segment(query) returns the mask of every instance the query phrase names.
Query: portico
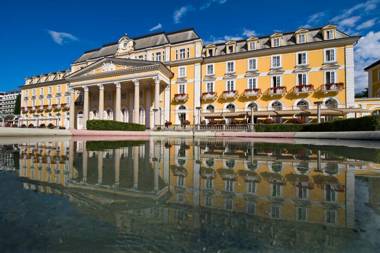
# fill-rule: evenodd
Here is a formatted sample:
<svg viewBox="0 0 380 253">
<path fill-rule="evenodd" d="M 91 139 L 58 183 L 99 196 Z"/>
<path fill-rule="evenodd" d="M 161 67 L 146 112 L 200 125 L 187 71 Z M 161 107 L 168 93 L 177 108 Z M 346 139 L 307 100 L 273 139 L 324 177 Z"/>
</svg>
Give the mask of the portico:
<svg viewBox="0 0 380 253">
<path fill-rule="evenodd" d="M 92 119 L 113 120 L 124 122 L 131 122 L 140 124 L 144 124 L 147 128 L 153 128 L 160 125 L 168 116 L 163 108 L 167 102 L 166 100 L 170 101 L 170 93 L 164 91 L 169 90 L 170 80 L 173 74 L 165 65 L 159 62 L 114 58 L 104 58 L 74 73 L 67 78 L 70 83 L 71 96 L 70 105 L 70 128 L 85 129 L 87 121 Z M 75 93 L 80 93 L 75 102 Z"/>
</svg>

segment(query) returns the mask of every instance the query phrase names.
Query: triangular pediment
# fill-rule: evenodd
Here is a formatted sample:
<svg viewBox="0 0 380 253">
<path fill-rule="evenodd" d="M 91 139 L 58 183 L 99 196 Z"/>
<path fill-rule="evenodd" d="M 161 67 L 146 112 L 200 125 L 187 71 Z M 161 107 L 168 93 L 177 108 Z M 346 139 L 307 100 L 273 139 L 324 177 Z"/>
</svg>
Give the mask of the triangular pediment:
<svg viewBox="0 0 380 253">
<path fill-rule="evenodd" d="M 147 66 L 156 64 L 158 63 L 148 61 L 131 59 L 117 58 L 106 57 L 91 64 L 67 76 L 68 79 L 73 78 L 89 76 L 94 75 L 112 73 L 139 67 Z"/>
</svg>

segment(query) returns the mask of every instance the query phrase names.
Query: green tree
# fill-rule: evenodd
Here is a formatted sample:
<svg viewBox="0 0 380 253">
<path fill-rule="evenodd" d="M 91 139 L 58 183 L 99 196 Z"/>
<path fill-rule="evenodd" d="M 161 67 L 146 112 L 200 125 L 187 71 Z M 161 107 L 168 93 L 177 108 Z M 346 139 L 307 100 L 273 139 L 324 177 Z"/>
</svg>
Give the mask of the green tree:
<svg viewBox="0 0 380 253">
<path fill-rule="evenodd" d="M 21 94 L 18 94 L 16 100 L 14 111 L 15 116 L 16 115 L 19 115 L 21 110 Z"/>
</svg>

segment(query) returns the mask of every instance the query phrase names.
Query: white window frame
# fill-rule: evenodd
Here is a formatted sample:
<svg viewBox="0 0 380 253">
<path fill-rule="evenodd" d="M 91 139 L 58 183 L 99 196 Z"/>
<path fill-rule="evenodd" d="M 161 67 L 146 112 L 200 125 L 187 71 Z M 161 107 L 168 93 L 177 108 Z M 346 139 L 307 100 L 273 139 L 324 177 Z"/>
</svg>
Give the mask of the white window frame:
<svg viewBox="0 0 380 253">
<path fill-rule="evenodd" d="M 308 208 L 303 206 L 300 206 L 296 207 L 296 217 L 297 221 L 307 221 L 308 219 Z M 304 219 L 300 219 L 299 214 L 299 210 L 301 209 L 305 210 L 305 217 Z"/>
<path fill-rule="evenodd" d="M 337 75 L 336 70 L 326 70 L 324 73 L 324 78 L 325 84 L 337 83 Z M 328 82 L 327 77 L 327 72 L 334 73 L 334 82 Z"/>
<path fill-rule="evenodd" d="M 255 41 L 251 41 L 248 43 L 249 51 L 250 51 L 256 50 L 257 48 L 257 44 L 256 46 L 257 42 Z M 253 44 L 253 48 L 252 46 Z"/>
<path fill-rule="evenodd" d="M 280 87 L 282 86 L 282 76 L 280 75 L 275 75 L 271 76 L 271 87 L 274 88 L 275 86 L 274 85 L 273 79 L 274 81 L 273 77 L 277 77 L 275 78 L 279 77 L 279 79 L 280 85 L 275 87 Z"/>
<path fill-rule="evenodd" d="M 299 66 L 303 66 L 308 65 L 308 55 L 307 51 L 303 51 L 301 52 L 297 52 L 296 55 L 296 65 Z M 305 63 L 300 63 L 298 62 L 299 58 L 300 53 L 301 54 L 305 54 Z"/>
<path fill-rule="evenodd" d="M 336 48 L 328 48 L 324 49 L 324 63 L 332 63 L 337 61 Z M 327 59 L 327 51 L 330 51 L 328 50 L 333 50 L 334 54 L 334 59 L 329 61 Z"/>
<path fill-rule="evenodd" d="M 226 80 L 225 85 L 225 90 L 228 91 L 235 91 L 236 89 L 236 83 L 234 79 L 228 79 L 230 80 Z M 229 83 L 233 83 L 233 89 L 231 90 L 227 89 L 229 88 Z"/>
<path fill-rule="evenodd" d="M 186 83 L 179 83 L 178 86 L 178 91 L 177 89 L 178 93 L 179 94 L 187 94 L 187 87 Z M 185 88 L 184 89 L 184 92 L 181 92 L 181 87 Z"/>
<path fill-rule="evenodd" d="M 227 61 L 226 64 L 226 73 L 235 73 L 236 70 L 235 69 L 236 65 L 235 67 L 235 61 Z M 233 71 L 229 71 L 228 65 L 230 65 L 228 64 L 232 63 L 233 69 Z"/>
<path fill-rule="evenodd" d="M 44 88 L 42 86 L 40 89 L 40 95 L 43 96 L 44 94 Z"/>
<path fill-rule="evenodd" d="M 282 59 L 281 55 L 272 55 L 271 58 L 271 68 L 281 68 L 282 66 Z M 279 57 L 279 66 L 274 66 L 274 59 L 275 57 Z"/>
<path fill-rule="evenodd" d="M 331 40 L 335 38 L 335 31 L 331 29 L 325 31 L 326 40 Z M 331 37 L 330 39 L 328 35 L 330 31 L 331 33 Z"/>
<path fill-rule="evenodd" d="M 48 95 L 52 95 L 52 87 L 50 85 L 48 88 Z"/>
<path fill-rule="evenodd" d="M 272 38 L 272 47 L 280 47 L 281 45 L 281 38 L 279 37 L 275 37 L 277 38 Z M 278 41 L 278 45 L 276 45 L 276 43 L 274 42 Z"/>
<path fill-rule="evenodd" d="M 178 53 L 180 61 L 181 60 L 186 59 L 186 48 L 180 48 L 179 50 L 178 48 Z M 182 51 L 183 53 L 183 58 L 182 55 Z"/>
<path fill-rule="evenodd" d="M 251 77 L 247 79 L 247 89 L 257 89 L 258 87 L 258 78 L 256 77 Z M 250 81 L 252 80 L 256 80 L 254 81 L 255 83 L 255 88 L 251 88 L 250 85 Z"/>
<path fill-rule="evenodd" d="M 186 66 L 181 66 L 179 67 L 178 68 L 178 78 L 183 78 L 187 76 L 187 71 Z M 181 74 L 181 70 L 184 70 L 184 75 Z"/>
<path fill-rule="evenodd" d="M 215 68 L 214 64 L 207 64 L 206 67 L 206 75 L 214 75 L 215 73 Z M 212 73 L 209 73 L 209 68 L 208 70 L 209 66 L 213 67 L 212 68 Z"/>
<path fill-rule="evenodd" d="M 206 82 L 206 92 L 215 92 L 215 82 L 211 81 L 207 81 L 209 82 Z M 210 83 L 212 87 L 212 91 L 209 91 L 208 87 L 209 89 L 209 85 Z"/>
<path fill-rule="evenodd" d="M 302 33 L 298 34 L 298 43 L 301 44 L 308 42 L 307 41 L 306 34 L 305 33 Z M 301 42 L 301 38 L 302 36 L 304 40 L 302 41 Z"/>
<path fill-rule="evenodd" d="M 297 73 L 296 76 L 296 81 L 297 85 L 307 85 L 308 83 L 308 73 L 306 72 L 300 72 L 302 73 Z M 304 75 L 306 76 L 305 80 L 305 84 L 300 84 L 299 81 L 299 77 L 298 79 L 299 75 Z"/>
<path fill-rule="evenodd" d="M 258 59 L 256 58 L 249 58 L 247 62 L 248 62 L 248 69 L 249 71 L 253 71 L 257 70 L 258 63 Z M 255 68 L 251 68 L 251 64 L 250 63 L 251 61 L 255 61 Z"/>
</svg>

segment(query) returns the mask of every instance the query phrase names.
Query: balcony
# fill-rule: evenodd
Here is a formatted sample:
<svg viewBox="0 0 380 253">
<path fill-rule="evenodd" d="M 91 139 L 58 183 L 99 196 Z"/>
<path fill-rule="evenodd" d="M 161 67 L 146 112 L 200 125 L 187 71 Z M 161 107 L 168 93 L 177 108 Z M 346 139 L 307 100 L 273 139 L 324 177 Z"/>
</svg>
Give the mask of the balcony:
<svg viewBox="0 0 380 253">
<path fill-rule="evenodd" d="M 188 97 L 189 99 L 188 94 L 184 93 L 182 94 L 175 94 L 174 97 L 174 101 L 178 103 L 183 103 L 187 102 L 188 99 Z"/>
<path fill-rule="evenodd" d="M 53 110 L 57 111 L 61 110 L 61 104 L 56 104 L 55 107 L 55 109 Z"/>
<path fill-rule="evenodd" d="M 306 85 L 296 85 L 294 88 L 294 93 L 299 94 L 308 94 L 314 91 L 314 86 L 310 84 Z"/>
<path fill-rule="evenodd" d="M 214 92 L 206 92 L 202 93 L 202 100 L 205 101 L 215 101 L 217 97 L 217 94 Z"/>
<path fill-rule="evenodd" d="M 56 97 L 61 97 L 61 93 L 59 92 L 57 92 L 56 95 Z"/>
<path fill-rule="evenodd" d="M 237 95 L 237 91 L 235 90 L 231 91 L 224 91 L 222 95 L 223 99 L 227 100 L 232 99 L 236 99 L 238 94 Z"/>
<path fill-rule="evenodd" d="M 27 113 L 28 112 L 28 108 L 26 107 L 21 107 L 22 112 Z"/>
<path fill-rule="evenodd" d="M 253 89 L 245 89 L 244 92 L 244 97 L 249 98 L 256 98 L 260 96 L 261 94 L 261 89 L 255 88 Z"/>
<path fill-rule="evenodd" d="M 70 109 L 70 105 L 66 103 L 63 103 L 62 106 L 63 106 L 63 110 L 69 110 Z"/>
<path fill-rule="evenodd" d="M 330 83 L 326 84 L 323 84 L 321 88 L 323 92 L 327 93 L 330 92 L 337 92 L 343 89 L 344 85 L 343 83 Z"/>
<path fill-rule="evenodd" d="M 46 111 L 51 111 L 52 109 L 52 105 L 48 105 L 46 109 Z"/>
<path fill-rule="evenodd" d="M 280 87 L 273 87 L 269 89 L 269 95 L 272 96 L 282 96 L 287 92 L 286 87 L 282 86 L 278 86 Z"/>
</svg>

